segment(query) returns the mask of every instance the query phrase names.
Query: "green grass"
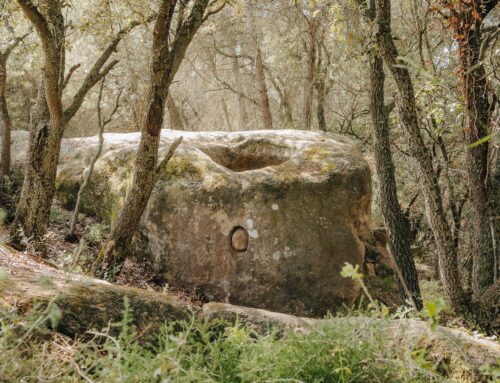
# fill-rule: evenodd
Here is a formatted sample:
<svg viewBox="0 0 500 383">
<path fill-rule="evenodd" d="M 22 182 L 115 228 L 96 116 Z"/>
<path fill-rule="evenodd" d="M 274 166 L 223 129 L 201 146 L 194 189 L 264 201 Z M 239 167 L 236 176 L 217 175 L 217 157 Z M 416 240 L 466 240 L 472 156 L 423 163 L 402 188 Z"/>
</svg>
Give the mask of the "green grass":
<svg viewBox="0 0 500 383">
<path fill-rule="evenodd" d="M 21 317 L 12 312 L 2 312 L 0 307 L 0 382 L 218 382 L 429 382 L 439 382 L 443 380 L 432 368 L 432 363 L 426 360 L 425 350 L 416 354 L 414 350 L 385 335 L 383 328 L 388 325 L 386 320 L 364 322 L 355 317 L 348 317 L 323 325 L 306 334 L 289 333 L 284 335 L 275 333 L 260 335 L 243 326 L 217 322 L 207 323 L 199 322 L 165 325 L 154 346 L 142 344 L 141 337 L 132 326 L 126 310 L 124 320 L 116 325 L 120 327 L 120 335 L 112 337 L 108 328 L 97 332 L 88 332 L 86 340 L 71 340 L 48 330 L 40 324 L 40 316 L 34 315 Z"/>
</svg>

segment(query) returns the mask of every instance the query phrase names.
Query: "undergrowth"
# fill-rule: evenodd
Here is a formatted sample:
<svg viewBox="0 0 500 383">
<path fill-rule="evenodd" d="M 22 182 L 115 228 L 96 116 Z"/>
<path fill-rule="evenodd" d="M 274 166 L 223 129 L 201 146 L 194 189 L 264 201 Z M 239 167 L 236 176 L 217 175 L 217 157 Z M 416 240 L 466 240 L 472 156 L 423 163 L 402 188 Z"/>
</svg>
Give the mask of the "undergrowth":
<svg viewBox="0 0 500 383">
<path fill-rule="evenodd" d="M 58 319 L 56 306 L 48 307 L 42 314 L 21 316 L 12 311 L 0 311 L 0 382 L 249 382 L 438 382 L 443 381 L 422 354 L 416 360 L 413 349 L 397 344 L 393 337 L 385 337 L 383 329 L 388 320 L 381 317 L 379 321 L 360 321 L 358 316 L 345 317 L 340 321 L 328 322 L 305 334 L 271 332 L 261 336 L 243 325 L 200 321 L 166 324 L 154 345 L 143 343 L 141 336 L 132 325 L 131 311 L 126 302 L 122 321 L 99 331 L 89 331 L 84 339 L 73 340 L 48 330 Z M 119 335 L 112 336 L 114 328 L 119 327 Z"/>
<path fill-rule="evenodd" d="M 46 306 L 34 306 L 30 312 L 21 315 L 11 308 L 3 308 L 0 301 L 0 382 L 120 382 L 156 382 L 160 383 L 177 382 L 320 382 L 324 383 L 369 382 L 443 382 L 447 381 L 425 346 L 420 346 L 391 335 L 390 329 L 398 319 L 416 316 L 412 309 L 406 309 L 390 314 L 388 309 L 372 298 L 363 283 L 357 266 L 346 265 L 342 272 L 343 276 L 359 280 L 369 302 L 320 322 L 310 330 L 299 332 L 285 332 L 270 330 L 265 334 L 261 334 L 240 323 L 232 324 L 221 321 L 206 321 L 194 319 L 190 322 L 167 322 L 153 342 L 146 343 L 145 338 L 133 325 L 132 311 L 126 298 L 124 302 L 123 318 L 119 323 L 111 324 L 106 328 L 88 331 L 81 339 L 71 339 L 51 330 L 56 327 L 62 316 L 54 297 Z M 439 300 L 427 303 L 423 315 L 433 328 L 437 324 L 443 303 Z M 500 372 L 489 367 L 483 374 L 489 381 L 495 381 Z M 0 289 L 8 280 L 8 275 L 0 269 Z"/>
</svg>

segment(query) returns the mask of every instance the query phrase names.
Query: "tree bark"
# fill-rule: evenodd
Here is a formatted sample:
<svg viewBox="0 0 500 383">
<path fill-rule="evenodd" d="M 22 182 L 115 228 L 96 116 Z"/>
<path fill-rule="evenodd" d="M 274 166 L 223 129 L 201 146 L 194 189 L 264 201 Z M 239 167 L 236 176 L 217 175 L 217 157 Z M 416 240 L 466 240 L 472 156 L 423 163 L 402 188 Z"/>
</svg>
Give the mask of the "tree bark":
<svg viewBox="0 0 500 383">
<path fill-rule="evenodd" d="M 306 59 L 306 75 L 304 87 L 303 121 L 303 129 L 307 130 L 311 130 L 312 116 L 312 109 L 314 90 L 314 84 L 317 43 L 316 34 L 317 36 L 318 21 L 314 16 L 308 21 L 308 39 Z"/>
<path fill-rule="evenodd" d="M 316 112 L 318 123 L 319 129 L 325 132 L 327 131 L 327 127 L 325 113 L 325 102 L 327 90 L 326 87 L 326 81 L 328 66 L 328 62 L 323 65 L 323 48 L 319 44 L 317 53 L 316 76 L 314 82 L 317 95 L 316 99 L 317 101 Z"/>
<path fill-rule="evenodd" d="M 428 222 L 432 230 L 437 249 L 440 276 L 443 287 L 450 300 L 451 307 L 458 313 L 467 312 L 467 300 L 461 285 L 458 270 L 458 263 L 450 228 L 444 211 L 441 192 L 437 176 L 434 171 L 431 157 L 425 146 L 423 139 L 420 133 L 420 125 L 415 100 L 414 88 L 410 74 L 403 61 L 399 60 L 399 55 L 391 34 L 391 4 L 389 0 L 376 0 L 375 39 L 380 52 L 396 83 L 398 94 L 397 106 L 400 119 L 406 133 L 408 140 L 410 154 L 416 161 L 418 173 L 420 177 Z"/>
<path fill-rule="evenodd" d="M 243 95 L 244 91 L 240 78 L 240 72 L 239 63 L 236 50 L 236 42 L 235 45 L 235 50 L 234 55 L 232 58 L 233 72 L 235 84 L 235 88 L 238 93 L 237 98 L 238 96 L 238 109 L 239 125 L 238 130 L 248 130 L 249 126 L 249 120 L 246 106 L 245 99 Z"/>
<path fill-rule="evenodd" d="M 170 93 L 167 96 L 167 100 L 166 102 L 170 120 L 171 128 L 175 130 L 186 130 L 185 127 L 184 122 L 177 106 L 174 99 L 173 98 Z"/>
<path fill-rule="evenodd" d="M 11 156 L 10 152 L 11 146 L 11 133 L 12 127 L 8 109 L 6 93 L 7 81 L 7 63 L 5 55 L 0 53 L 0 110 L 2 126 L 2 151 L 0 161 L 1 161 L 0 172 L 0 183 L 2 183 L 4 178 L 5 177 L 9 176 L 11 167 Z"/>
<path fill-rule="evenodd" d="M 249 4 L 251 31 L 255 53 L 255 57 L 254 61 L 255 65 L 257 86 L 259 98 L 259 105 L 264 129 L 271 130 L 273 129 L 273 122 L 265 76 L 265 67 L 260 46 L 259 35 L 257 29 L 253 8 L 255 4 L 252 0 Z"/>
<path fill-rule="evenodd" d="M 173 143 L 167 155 L 158 166 L 158 151 L 165 104 L 170 85 L 181 63 L 187 49 L 194 35 L 205 19 L 204 15 L 210 0 L 196 0 L 187 18 L 178 22 L 174 39 L 170 46 L 169 41 L 170 27 L 177 4 L 177 0 L 163 0 L 160 5 L 153 33 L 152 60 L 150 78 L 150 86 L 146 113 L 141 128 L 141 138 L 136 160 L 136 165 L 131 187 L 113 228 L 108 242 L 98 256 L 94 265 L 95 274 L 112 278 L 120 272 L 127 255 L 130 245 L 155 184 L 167 165 L 170 158 L 181 141 L 182 137 Z"/>
<path fill-rule="evenodd" d="M 286 128 L 290 128 L 293 123 L 293 119 L 292 106 L 291 108 L 289 93 L 283 81 L 282 81 L 277 75 L 275 79 L 272 74 L 269 73 L 269 78 L 273 87 L 276 91 L 278 95 L 279 99 L 280 114 L 282 119 L 282 125 Z"/>
<path fill-rule="evenodd" d="M 12 124 L 9 113 L 7 101 L 7 63 L 11 53 L 27 35 L 31 34 L 29 33 L 14 39 L 14 41 L 7 46 L 4 51 L 0 51 L 0 121 L 2 125 L 2 131 L 1 135 L 2 139 L 2 152 L 0 156 L 0 184 L 2 183 L 4 178 L 10 175 L 11 169 L 11 138 Z"/>
<path fill-rule="evenodd" d="M 458 71 L 462 86 L 466 124 L 464 137 L 467 147 L 467 170 L 473 225 L 472 250 L 472 281 L 473 299 L 478 300 L 483 292 L 494 282 L 495 268 L 495 230 L 493 214 L 495 208 L 494 203 L 494 185 L 488 168 L 489 152 L 488 137 L 491 133 L 490 124 L 491 116 L 494 109 L 494 102 L 489 102 L 492 92 L 488 84 L 485 68 L 481 61 L 482 31 L 482 23 L 489 11 L 493 9 L 498 1 L 494 0 L 477 0 L 468 2 L 462 1 L 455 15 L 457 22 L 450 22 L 455 34 L 455 38 L 458 45 L 459 71 Z"/>
<path fill-rule="evenodd" d="M 225 97 L 221 97 L 221 106 L 223 113 L 225 126 L 227 131 L 233 131 L 230 118 L 226 102 L 224 98 Z"/>
<path fill-rule="evenodd" d="M 390 147 L 388 111 L 384 103 L 384 87 L 385 77 L 382 59 L 376 51 L 372 50 L 370 54 L 370 107 L 375 139 L 374 144 L 376 165 L 380 186 L 381 207 L 388 233 L 390 249 L 400 274 L 401 295 L 410 301 L 417 310 L 422 310 L 422 303 L 416 267 L 410 248 L 410 232 L 398 200 L 396 180 Z"/>
<path fill-rule="evenodd" d="M 264 65 L 262 57 L 260 48 L 258 43 L 256 43 L 256 53 L 255 60 L 257 79 L 261 113 L 263 125 L 265 129 L 272 130 L 273 128 L 273 123 L 269 100 L 268 95 L 267 87 L 265 79 L 265 74 Z"/>
<path fill-rule="evenodd" d="M 44 253 L 43 239 L 49 219 L 51 205 L 55 190 L 55 179 L 60 147 L 64 129 L 64 122 L 61 98 L 62 89 L 61 85 L 64 72 L 64 50 L 65 30 L 60 1 L 54 0 L 48 0 L 41 5 L 42 12 L 28 0 L 17 0 L 25 15 L 35 27 L 40 39 L 44 56 L 44 62 L 37 100 L 30 122 L 30 141 L 25 169 L 25 176 L 20 199 L 11 231 L 12 238 L 19 243 L 22 236 L 33 241 L 36 250 Z"/>
</svg>

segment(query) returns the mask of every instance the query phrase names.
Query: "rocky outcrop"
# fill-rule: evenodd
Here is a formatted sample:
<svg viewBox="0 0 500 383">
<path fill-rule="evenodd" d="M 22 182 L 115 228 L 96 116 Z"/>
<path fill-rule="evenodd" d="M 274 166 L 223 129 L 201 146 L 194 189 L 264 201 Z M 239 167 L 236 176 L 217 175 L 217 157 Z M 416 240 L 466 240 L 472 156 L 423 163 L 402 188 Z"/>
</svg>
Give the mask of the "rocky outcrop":
<svg viewBox="0 0 500 383">
<path fill-rule="evenodd" d="M 243 325 L 260 334 L 274 333 L 285 338 L 289 332 L 304 334 L 314 332 L 322 333 L 323 329 L 333 327 L 352 332 L 353 342 L 360 341 L 365 337 L 383 343 L 389 354 L 396 356 L 402 360 L 409 360 L 417 368 L 427 368 L 452 381 L 463 382 L 487 382 L 491 378 L 500 355 L 500 346 L 498 342 L 472 335 L 460 329 L 454 329 L 438 326 L 433 332 L 427 322 L 411 319 L 390 320 L 386 318 L 351 316 L 322 319 L 305 318 L 253 308 L 213 302 L 197 307 L 172 294 L 155 292 L 110 284 L 104 281 L 60 270 L 40 259 L 0 245 L 0 319 L 3 309 L 34 316 L 33 307 L 46 314 L 51 305 L 57 305 L 60 314 L 56 325 L 53 329 L 72 338 L 81 338 L 91 330 L 100 330 L 108 325 L 122 321 L 125 297 L 128 302 L 131 317 L 143 342 L 147 344 L 158 341 L 158 335 L 165 323 L 181 321 L 192 323 L 194 319 L 216 324 L 229 323 Z"/>
<path fill-rule="evenodd" d="M 319 132 L 286 131 L 222 132 L 185 132 L 163 131 L 160 157 L 168 150 L 169 144 L 182 133 L 184 140 L 154 190 L 145 212 L 136 241 L 137 253 L 145 256 L 154 264 L 158 274 L 175 287 L 195 289 L 208 301 L 221 301 L 308 316 L 334 311 L 341 304 L 351 304 L 357 296 L 358 286 L 354 281 L 342 278 L 339 274 L 344 263 L 362 264 L 370 214 L 370 174 L 367 163 L 351 142 L 343 137 Z M 83 210 L 97 215 L 112 225 L 132 178 L 139 133 L 128 134 L 107 134 L 102 157 L 96 164 L 89 191 L 83 198 Z M 74 203 L 80 178 L 97 147 L 97 137 L 63 140 L 57 182 L 58 197 L 69 207 Z M 23 134 L 14 134 L 15 150 L 22 154 Z"/>
<path fill-rule="evenodd" d="M 63 334 L 72 337 L 85 335 L 88 330 L 94 329 L 100 330 L 111 324 L 122 321 L 126 298 L 131 311 L 130 315 L 139 332 L 145 336 L 144 341 L 148 342 L 155 339 L 164 324 L 171 321 L 191 320 L 196 312 L 196 308 L 174 296 L 135 288 L 114 285 L 105 281 L 58 269 L 43 259 L 19 252 L 0 244 L 0 270 L 2 274 L 0 281 L 0 318 L 2 308 L 9 310 L 15 309 L 21 314 L 33 313 L 36 309 L 41 317 L 54 309 L 59 313 L 54 329 Z"/>
</svg>

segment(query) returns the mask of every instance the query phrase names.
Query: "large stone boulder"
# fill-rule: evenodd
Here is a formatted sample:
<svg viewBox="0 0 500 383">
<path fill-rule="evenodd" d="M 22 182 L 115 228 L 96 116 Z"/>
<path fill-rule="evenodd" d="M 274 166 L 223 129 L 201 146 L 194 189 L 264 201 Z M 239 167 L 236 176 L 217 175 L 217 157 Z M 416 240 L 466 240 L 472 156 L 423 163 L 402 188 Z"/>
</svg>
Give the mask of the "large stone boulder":
<svg viewBox="0 0 500 383">
<path fill-rule="evenodd" d="M 135 241 L 137 252 L 149 257 L 159 276 L 178 288 L 197 289 L 207 300 L 222 301 L 308 316 L 325 314 L 344 303 L 351 304 L 359 293 L 357 283 L 339 276 L 343 263 L 362 264 L 370 214 L 370 171 L 360 152 L 345 137 L 317 132 L 292 131 L 216 132 L 183 132 L 163 130 L 159 158 L 166 153 L 171 142 L 181 134 L 184 140 L 154 190 L 145 212 Z M 94 213 L 111 225 L 115 219 L 132 179 L 135 155 L 140 137 L 138 133 L 126 134 L 106 134 L 103 155 L 97 163 L 88 193 L 83 198 L 84 211 Z M 75 201 L 79 180 L 97 147 L 97 137 L 63 140 L 57 184 L 59 198 L 70 207 Z M 15 145 L 21 148 L 24 135 L 15 134 Z"/>
</svg>

